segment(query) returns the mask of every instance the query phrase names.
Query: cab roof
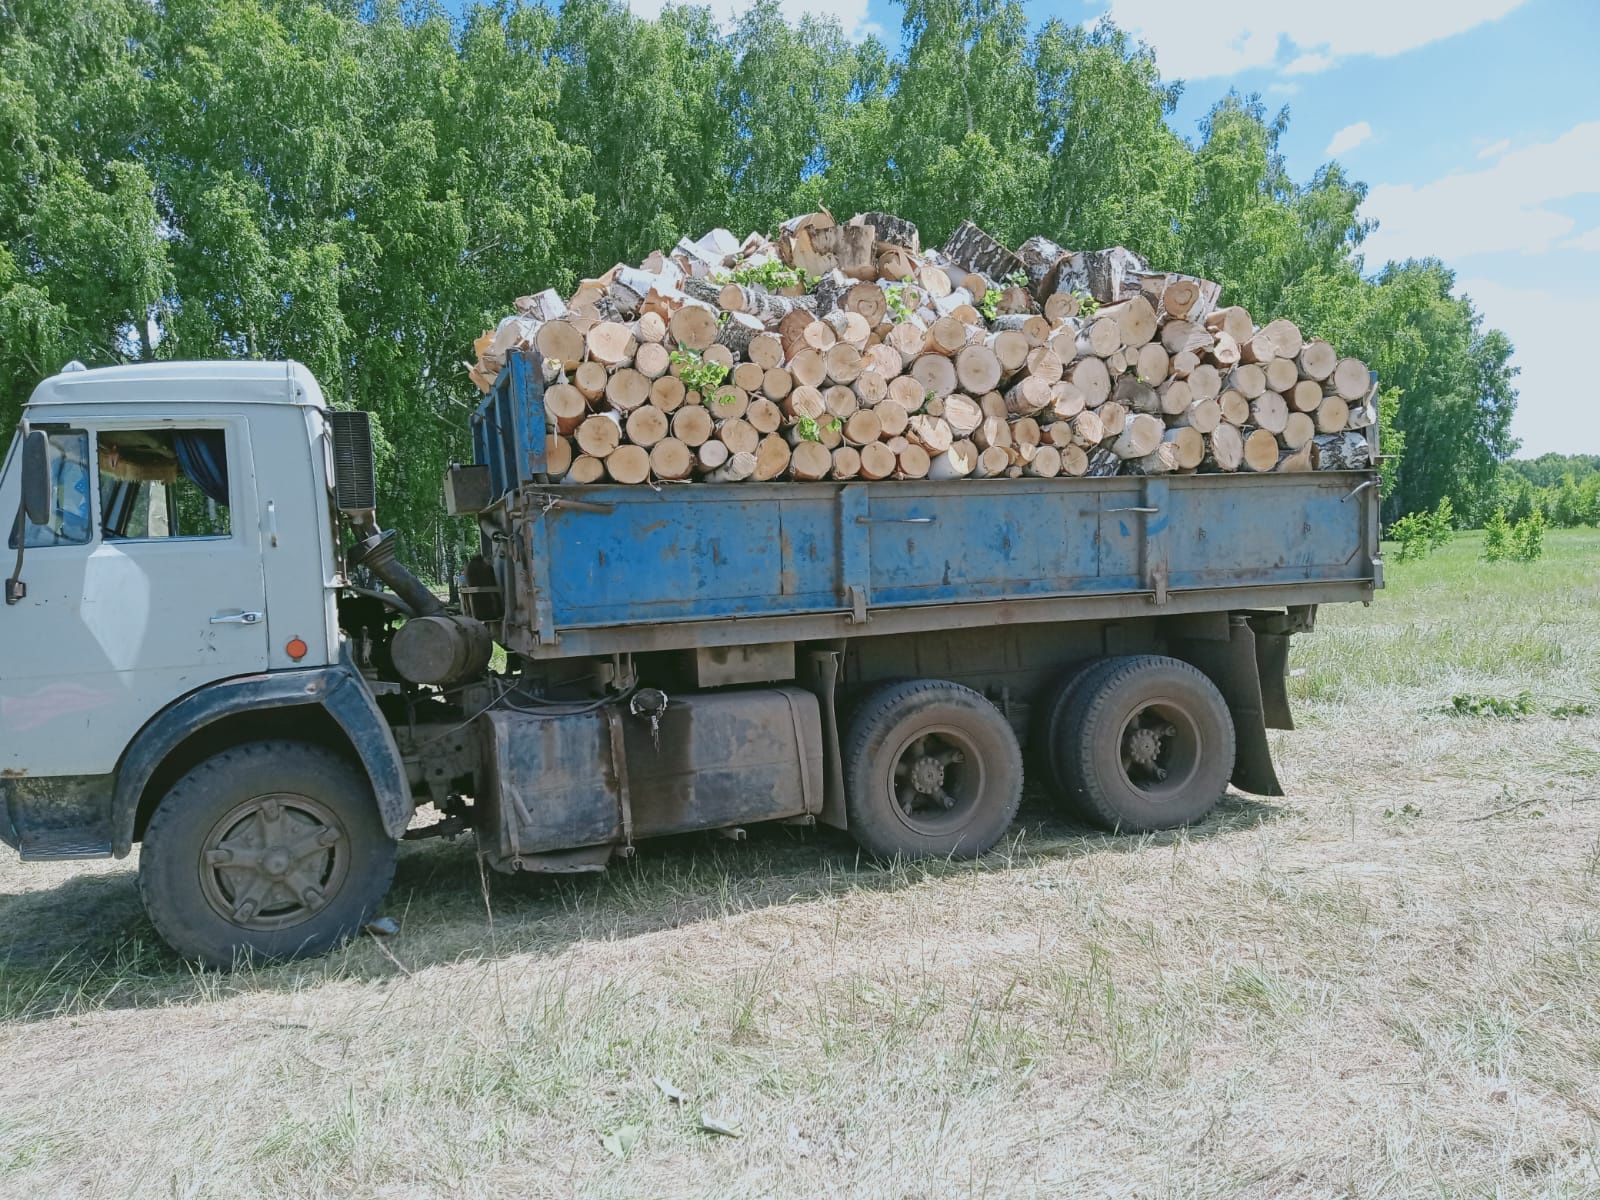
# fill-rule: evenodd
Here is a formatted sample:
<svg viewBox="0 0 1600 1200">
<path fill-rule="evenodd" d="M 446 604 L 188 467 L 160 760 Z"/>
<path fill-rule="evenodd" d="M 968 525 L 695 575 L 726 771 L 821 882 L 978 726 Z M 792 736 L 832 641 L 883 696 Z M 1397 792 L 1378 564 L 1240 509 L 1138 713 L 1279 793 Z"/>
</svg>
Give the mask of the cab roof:
<svg viewBox="0 0 1600 1200">
<path fill-rule="evenodd" d="M 167 361 L 65 371 L 41 381 L 28 401 L 31 406 L 118 403 L 261 403 L 306 405 L 319 408 L 326 407 L 319 385 L 305 365 L 292 361 Z"/>
</svg>

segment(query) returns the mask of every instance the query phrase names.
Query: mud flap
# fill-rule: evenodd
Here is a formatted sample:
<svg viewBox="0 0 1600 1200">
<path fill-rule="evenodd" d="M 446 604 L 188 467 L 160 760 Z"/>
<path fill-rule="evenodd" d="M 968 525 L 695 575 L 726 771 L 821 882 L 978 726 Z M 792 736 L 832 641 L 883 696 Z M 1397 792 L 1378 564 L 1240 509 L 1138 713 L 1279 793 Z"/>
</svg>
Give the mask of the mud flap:
<svg viewBox="0 0 1600 1200">
<path fill-rule="evenodd" d="M 1257 636 L 1244 615 L 1229 616 L 1229 640 L 1173 639 L 1171 652 L 1203 671 L 1217 685 L 1228 705 L 1235 725 L 1236 757 L 1231 782 L 1241 790 L 1263 796 L 1280 796 L 1284 794 L 1273 764 L 1266 734 L 1267 726 L 1262 667 L 1276 660 L 1280 673 L 1275 685 L 1282 717 L 1287 718 L 1287 698 L 1281 672 L 1287 661 L 1287 635 L 1272 640 L 1283 642 L 1281 654 L 1275 645 L 1267 649 L 1267 659 L 1261 659 Z"/>
</svg>

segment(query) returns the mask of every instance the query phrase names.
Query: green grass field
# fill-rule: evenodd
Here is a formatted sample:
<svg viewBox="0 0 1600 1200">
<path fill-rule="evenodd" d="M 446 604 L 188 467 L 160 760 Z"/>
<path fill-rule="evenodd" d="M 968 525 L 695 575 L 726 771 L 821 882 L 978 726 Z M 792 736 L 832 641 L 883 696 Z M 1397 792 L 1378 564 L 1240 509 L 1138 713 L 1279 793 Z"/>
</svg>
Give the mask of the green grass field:
<svg viewBox="0 0 1600 1200">
<path fill-rule="evenodd" d="M 833 834 L 759 830 L 740 847 L 691 838 L 652 848 L 606 877 L 534 893 L 482 885 L 468 845 L 407 845 L 390 908 L 403 933 L 318 962 L 228 976 L 192 974 L 158 947 L 138 908 L 131 863 L 0 867 L 0 1194 L 108 1196 L 1239 1197 L 1594 1197 L 1600 1183 L 1600 532 L 1554 532 L 1536 566 L 1481 564 L 1472 534 L 1424 561 L 1394 566 L 1375 605 L 1324 610 L 1292 660 L 1298 731 L 1272 735 L 1286 799 L 1231 798 L 1200 828 L 1139 840 L 1087 833 L 1031 800 L 1011 842 L 981 863 L 875 870 Z M 1455 702 L 1512 701 L 1520 716 L 1464 715 Z"/>
</svg>

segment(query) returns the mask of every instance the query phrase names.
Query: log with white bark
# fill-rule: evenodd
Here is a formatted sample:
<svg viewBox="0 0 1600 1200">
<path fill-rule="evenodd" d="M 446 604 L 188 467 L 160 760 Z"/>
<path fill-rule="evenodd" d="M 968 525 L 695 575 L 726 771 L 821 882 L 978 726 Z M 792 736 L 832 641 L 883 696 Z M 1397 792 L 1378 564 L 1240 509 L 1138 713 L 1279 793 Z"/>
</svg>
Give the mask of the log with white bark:
<svg viewBox="0 0 1600 1200">
<path fill-rule="evenodd" d="M 1130 411 L 1154 414 L 1161 412 L 1160 398 L 1156 390 L 1131 375 L 1125 375 L 1118 378 L 1112 394 L 1113 400 L 1127 407 Z"/>
<path fill-rule="evenodd" d="M 940 251 L 948 261 L 971 271 L 977 271 L 999 280 L 1024 269 L 1019 257 L 970 221 L 965 219 L 951 235 Z"/>
<path fill-rule="evenodd" d="M 1122 247 L 1112 247 L 1107 249 L 1072 253 L 1058 265 L 1055 290 L 1072 293 L 1085 292 L 1101 304 L 1112 304 L 1139 294 L 1138 277 L 1149 273 L 1148 263 L 1139 255 Z"/>
<path fill-rule="evenodd" d="M 921 247 L 919 229 L 913 222 L 885 212 L 872 211 L 856 214 L 848 223 L 853 226 L 868 226 L 874 230 L 876 240 L 904 247 L 914 255 L 920 253 Z"/>
<path fill-rule="evenodd" d="M 1314 468 L 1322 470 L 1365 470 L 1371 467 L 1372 461 L 1370 445 L 1364 434 L 1353 432 L 1318 435 L 1312 441 L 1312 459 Z"/>
</svg>

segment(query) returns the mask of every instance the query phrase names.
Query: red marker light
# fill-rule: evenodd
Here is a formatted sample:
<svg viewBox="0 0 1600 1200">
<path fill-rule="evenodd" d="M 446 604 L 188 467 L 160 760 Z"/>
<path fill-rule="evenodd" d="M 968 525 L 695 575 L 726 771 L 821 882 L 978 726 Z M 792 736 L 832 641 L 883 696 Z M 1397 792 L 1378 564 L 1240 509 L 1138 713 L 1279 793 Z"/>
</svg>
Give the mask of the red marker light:
<svg viewBox="0 0 1600 1200">
<path fill-rule="evenodd" d="M 309 652 L 309 646 L 301 639 L 296 637 L 289 640 L 285 646 L 285 652 L 293 661 L 298 661 L 304 658 Z"/>
</svg>

